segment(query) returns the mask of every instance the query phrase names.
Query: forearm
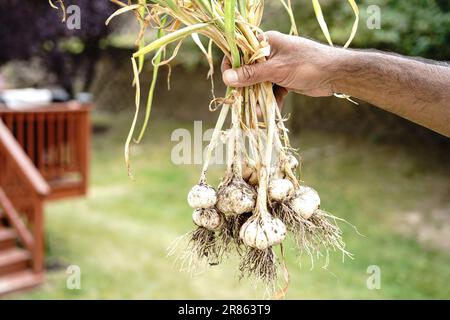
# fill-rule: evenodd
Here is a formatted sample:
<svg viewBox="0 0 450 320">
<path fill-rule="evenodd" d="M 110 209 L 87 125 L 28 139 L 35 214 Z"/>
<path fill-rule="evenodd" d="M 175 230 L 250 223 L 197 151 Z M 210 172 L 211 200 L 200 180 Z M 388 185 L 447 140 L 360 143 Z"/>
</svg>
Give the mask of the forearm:
<svg viewBox="0 0 450 320">
<path fill-rule="evenodd" d="M 449 137 L 450 133 L 450 67 L 423 62 L 397 56 L 382 53 L 347 50 L 340 55 L 334 84 L 335 92 L 344 93 L 368 102 L 433 130 Z"/>
</svg>

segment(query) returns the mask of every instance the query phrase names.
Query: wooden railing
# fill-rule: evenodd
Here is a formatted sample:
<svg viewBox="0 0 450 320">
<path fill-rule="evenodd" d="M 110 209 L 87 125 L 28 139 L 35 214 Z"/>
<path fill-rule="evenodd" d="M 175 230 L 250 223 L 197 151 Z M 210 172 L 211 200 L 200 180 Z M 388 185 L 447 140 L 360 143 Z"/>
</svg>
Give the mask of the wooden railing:
<svg viewBox="0 0 450 320">
<path fill-rule="evenodd" d="M 90 105 L 76 102 L 58 103 L 28 110 L 13 110 L 0 107 L 0 212 L 5 215 L 11 227 L 17 232 L 19 242 L 31 255 L 32 268 L 35 274 L 43 273 L 44 257 L 44 239 L 43 228 L 44 224 L 43 205 L 46 200 L 85 194 L 87 189 L 88 179 L 90 140 L 90 123 L 89 119 Z"/>
<path fill-rule="evenodd" d="M 43 264 L 44 248 L 43 241 L 44 237 L 43 232 L 43 202 L 50 192 L 50 187 L 41 175 L 10 131 L 0 118 L 0 205 L 6 217 L 17 232 L 23 245 L 31 254 L 33 271 L 40 274 L 43 270 Z"/>
<path fill-rule="evenodd" d="M 91 106 L 87 104 L 82 104 L 74 101 L 66 103 L 55 103 L 50 105 L 29 110 L 16 110 L 0 109 L 0 117 L 14 136 L 19 144 L 51 187 L 50 199 L 63 198 L 68 196 L 85 194 L 88 186 L 88 177 L 90 141 L 90 132 L 89 113 Z"/>
</svg>

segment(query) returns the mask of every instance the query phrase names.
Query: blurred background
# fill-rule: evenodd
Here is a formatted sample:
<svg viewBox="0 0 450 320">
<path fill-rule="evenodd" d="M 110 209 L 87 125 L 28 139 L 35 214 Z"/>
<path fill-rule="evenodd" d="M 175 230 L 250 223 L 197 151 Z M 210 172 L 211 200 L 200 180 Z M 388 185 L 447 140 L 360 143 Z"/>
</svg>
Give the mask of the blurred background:
<svg viewBox="0 0 450 320">
<path fill-rule="evenodd" d="M 91 115 L 92 147 L 89 190 L 86 196 L 50 202 L 45 205 L 45 250 L 46 282 L 32 291 L 6 296 L 21 299 L 143 299 L 262 298 L 262 290 L 253 288 L 248 280 L 238 281 L 237 260 L 232 259 L 195 277 L 178 271 L 173 257 L 167 257 L 167 249 L 177 237 L 192 229 L 191 211 L 185 200 L 190 187 L 197 182 L 200 165 L 175 165 L 171 160 L 172 149 L 178 143 L 171 140 L 172 132 L 179 127 L 193 131 L 194 121 L 203 121 L 203 130 L 213 127 L 218 114 L 207 111 L 211 95 L 207 62 L 191 40 L 186 42 L 172 65 L 169 91 L 167 77 L 169 69 L 163 67 L 157 85 L 152 118 L 143 143 L 131 148 L 134 182 L 128 178 L 123 158 L 123 146 L 134 113 L 134 93 L 130 60 L 139 26 L 131 14 L 121 16 L 106 27 L 104 21 L 117 7 L 107 1 L 65 0 L 66 5 L 75 4 L 81 8 L 81 29 L 71 30 L 61 20 L 61 11 L 51 9 L 47 1 L 5 0 L 0 5 L 0 90 L 19 88 L 48 88 L 63 101 L 71 98 L 88 99 L 94 104 Z M 333 254 L 328 269 L 321 268 L 325 261 L 316 261 L 313 269 L 307 257 L 299 257 L 294 250 L 287 249 L 291 281 L 287 299 L 393 299 L 450 298 L 450 140 L 433 132 L 360 101 L 358 106 L 337 98 L 312 98 L 290 94 L 286 103 L 293 143 L 303 157 L 302 179 L 320 192 L 325 209 L 357 226 L 361 236 L 348 226 L 342 225 L 345 240 L 355 259 L 342 262 L 339 253 Z M 361 19 L 359 31 L 353 44 L 354 48 L 371 48 L 442 61 L 450 61 L 450 3 L 446 0 L 359 0 Z M 322 0 L 323 10 L 336 44 L 345 44 L 353 22 L 352 12 L 345 0 Z M 293 0 L 297 24 L 302 36 L 324 42 L 324 38 L 317 23 L 310 0 Z M 278 1 L 267 1 L 263 29 L 289 32 L 288 20 Z M 81 290 L 71 290 L 66 287 L 67 269 L 72 264 L 81 269 Z M 367 286 L 368 268 L 375 265 L 381 269 L 381 289 L 371 290 Z M 146 63 L 141 81 L 144 86 L 150 85 L 152 63 Z M 381 24 L 379 30 L 369 27 L 375 9 L 380 8 Z M 215 75 L 216 93 L 219 97 L 224 92 L 218 68 Z M 217 165 L 212 172 L 212 182 L 218 183 L 224 169 Z M 218 65 L 222 57 L 217 51 L 215 60 Z M 148 41 L 155 36 L 149 31 Z"/>
</svg>

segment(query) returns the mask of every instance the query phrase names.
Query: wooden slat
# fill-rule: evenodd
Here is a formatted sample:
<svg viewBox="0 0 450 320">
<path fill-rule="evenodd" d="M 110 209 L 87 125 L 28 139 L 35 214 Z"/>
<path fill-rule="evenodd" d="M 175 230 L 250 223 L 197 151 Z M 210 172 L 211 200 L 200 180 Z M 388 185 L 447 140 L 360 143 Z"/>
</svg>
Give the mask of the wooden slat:
<svg viewBox="0 0 450 320">
<path fill-rule="evenodd" d="M 88 103 L 81 103 L 78 101 L 73 100 L 68 102 L 52 103 L 47 105 L 39 106 L 35 108 L 29 110 L 29 112 L 37 113 L 59 112 L 65 112 L 69 113 L 79 111 L 83 111 L 92 109 L 92 104 Z M 7 108 L 2 105 L 0 108 L 0 114 L 12 114 L 17 113 L 17 110 Z"/>
<path fill-rule="evenodd" d="M 45 154 L 47 162 L 46 163 L 46 175 L 50 177 L 54 177 L 56 167 L 55 162 L 55 139 L 56 141 L 55 134 L 55 114 L 53 113 L 46 114 L 45 125 L 47 131 L 46 140 L 46 145 Z"/>
<path fill-rule="evenodd" d="M 12 132 L 13 132 L 13 114 L 6 114 L 4 115 L 5 121 L 5 123 L 8 129 Z"/>
<path fill-rule="evenodd" d="M 16 129 L 16 133 L 15 135 L 18 142 L 22 147 L 23 148 L 25 144 L 24 141 L 24 114 L 22 113 L 17 113 L 15 116 Z"/>
<path fill-rule="evenodd" d="M 36 163 L 35 146 L 35 142 L 36 142 L 35 138 L 34 115 L 33 113 L 27 113 L 26 115 L 27 135 L 27 144 L 26 151 L 29 157 L 33 163 Z"/>
<path fill-rule="evenodd" d="M 43 272 L 44 268 L 44 218 L 43 209 L 42 205 L 35 208 L 33 219 L 33 234 L 34 242 L 33 255 L 32 268 L 35 273 L 39 273 Z"/>
<path fill-rule="evenodd" d="M 72 170 L 76 169 L 75 145 L 76 141 L 76 113 L 73 113 L 68 119 L 68 125 L 67 129 L 68 143 L 67 153 L 68 161 L 67 169 Z"/>
<path fill-rule="evenodd" d="M 63 113 L 59 113 L 57 114 L 56 115 L 56 141 L 55 152 L 56 170 L 56 174 L 59 176 L 63 174 L 64 172 L 64 122 L 65 118 Z"/>
<path fill-rule="evenodd" d="M 82 122 L 80 127 L 81 145 L 78 151 L 81 156 L 80 170 L 82 177 L 84 191 L 87 192 L 89 181 L 89 172 L 90 152 L 91 148 L 90 143 L 91 143 L 90 139 L 91 135 L 91 126 L 89 114 L 87 111 L 81 112 L 82 118 Z"/>
<path fill-rule="evenodd" d="M 37 117 L 37 161 L 38 159 L 37 164 L 39 171 L 43 174 L 45 174 L 45 164 L 44 155 L 45 141 L 44 120 L 44 114 L 38 114 Z"/>
</svg>

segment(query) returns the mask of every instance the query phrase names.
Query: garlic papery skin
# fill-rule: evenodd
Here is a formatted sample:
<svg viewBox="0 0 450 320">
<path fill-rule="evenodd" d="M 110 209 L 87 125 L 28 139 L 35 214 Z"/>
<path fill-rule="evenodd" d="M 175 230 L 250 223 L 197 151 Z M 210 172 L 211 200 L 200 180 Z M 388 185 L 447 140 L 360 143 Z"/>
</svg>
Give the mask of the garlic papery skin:
<svg viewBox="0 0 450 320">
<path fill-rule="evenodd" d="M 316 190 L 310 187 L 304 186 L 300 186 L 290 201 L 290 205 L 295 212 L 305 219 L 309 219 L 313 214 L 320 206 L 320 199 L 319 195 Z"/>
<path fill-rule="evenodd" d="M 280 219 L 276 218 L 269 217 L 262 221 L 266 221 L 266 231 L 265 233 L 269 243 L 271 244 L 271 246 L 277 245 L 281 243 L 285 239 L 287 232 L 286 226 L 285 225 Z"/>
<path fill-rule="evenodd" d="M 278 167 L 272 167 L 270 170 L 270 175 L 271 179 L 277 180 L 275 179 L 281 179 L 283 176 L 282 170 Z"/>
<path fill-rule="evenodd" d="M 221 187 L 218 192 L 217 197 L 217 201 L 216 206 L 219 211 L 227 215 L 237 215 L 253 211 L 256 201 L 256 192 L 254 188 L 248 184 L 241 178 L 233 178 L 230 183 Z"/>
<path fill-rule="evenodd" d="M 293 172 L 298 168 L 299 164 L 299 162 L 297 158 L 291 154 L 289 154 L 286 159 L 287 164 L 289 167 Z"/>
<path fill-rule="evenodd" d="M 192 219 L 195 225 L 202 227 L 203 226 L 202 215 L 204 209 L 195 209 L 192 214 Z"/>
<path fill-rule="evenodd" d="M 241 227 L 240 232 L 240 237 L 243 241 L 245 245 L 262 250 L 264 250 L 270 247 L 281 243 L 285 239 L 286 235 L 286 226 L 280 219 L 272 217 L 268 215 L 250 219 Z"/>
<path fill-rule="evenodd" d="M 256 246 L 256 238 L 258 231 L 259 226 L 258 223 L 254 223 L 258 220 L 257 219 L 251 218 L 245 222 L 242 226 L 239 233 L 239 236 L 247 246 L 254 247 Z"/>
<path fill-rule="evenodd" d="M 193 211 L 192 217 L 193 221 L 197 226 L 206 228 L 207 229 L 212 231 L 216 231 L 219 230 L 223 223 L 223 219 L 221 214 L 219 214 L 214 208 L 211 208 L 207 209 L 197 209 Z"/>
<path fill-rule="evenodd" d="M 258 230 L 256 237 L 254 241 L 251 242 L 254 243 L 256 248 L 260 250 L 264 250 L 270 247 L 271 245 L 269 241 L 267 236 L 263 230 Z"/>
<path fill-rule="evenodd" d="M 205 209 L 214 207 L 217 201 L 217 196 L 216 192 L 213 187 L 206 184 L 198 184 L 193 187 L 190 191 L 187 198 L 188 203 L 192 208 L 197 209 L 201 208 Z"/>
<path fill-rule="evenodd" d="M 271 201 L 281 202 L 287 199 L 292 193 L 294 189 L 294 186 L 290 180 L 286 179 L 275 179 L 270 182 L 270 183 L 268 191 L 269 193 L 269 197 Z"/>
<path fill-rule="evenodd" d="M 247 182 L 252 186 L 256 187 L 259 183 L 259 179 L 257 171 L 255 170 L 251 175 L 248 180 Z"/>
<path fill-rule="evenodd" d="M 251 162 L 247 160 L 244 164 L 242 170 L 242 178 L 246 181 L 247 181 L 251 178 L 252 174 L 256 173 L 256 168 L 252 160 L 252 162 Z"/>
<path fill-rule="evenodd" d="M 246 183 L 247 182 L 250 185 L 254 187 L 258 185 L 259 180 L 258 173 L 255 163 L 251 160 L 247 160 L 243 166 L 242 171 L 242 177 Z"/>
</svg>

